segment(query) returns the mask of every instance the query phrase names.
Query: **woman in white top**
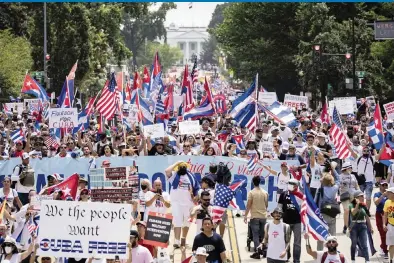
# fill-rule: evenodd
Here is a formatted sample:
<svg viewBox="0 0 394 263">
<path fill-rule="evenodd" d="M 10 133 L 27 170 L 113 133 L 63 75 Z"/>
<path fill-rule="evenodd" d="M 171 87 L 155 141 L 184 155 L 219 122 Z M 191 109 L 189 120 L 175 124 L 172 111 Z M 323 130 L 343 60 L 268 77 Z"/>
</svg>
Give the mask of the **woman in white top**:
<svg viewBox="0 0 394 263">
<path fill-rule="evenodd" d="M 6 199 L 6 201 L 11 208 L 14 207 L 14 200 L 19 209 L 23 206 L 18 196 L 18 194 L 16 190 L 11 188 L 11 178 L 6 176 L 3 181 L 3 188 L 0 189 L 0 198 L 3 202 L 4 199 Z"/>
<path fill-rule="evenodd" d="M 140 212 L 141 216 L 141 218 L 144 218 L 144 215 L 146 207 L 145 201 L 146 203 L 146 195 L 151 189 L 151 185 L 149 180 L 147 179 L 142 179 L 140 185 L 141 185 L 141 189 L 139 192 L 139 207 L 138 211 Z"/>
<path fill-rule="evenodd" d="M 27 258 L 33 251 L 35 243 L 35 239 L 36 238 L 32 237 L 32 241 L 27 250 L 22 253 L 18 253 L 18 248 L 17 248 L 15 239 L 12 238 L 8 236 L 2 244 L 1 247 L 1 251 L 0 262 L 5 263 L 19 263 L 23 260 Z"/>
<path fill-rule="evenodd" d="M 302 149 L 306 146 L 306 142 L 303 141 L 303 138 L 302 133 L 297 133 L 295 139 L 294 141 L 293 139 L 293 144 L 295 145 L 296 149 L 296 154 L 300 154 L 302 153 Z"/>
<path fill-rule="evenodd" d="M 324 153 L 319 152 L 317 155 L 317 162 L 315 156 L 315 151 L 311 151 L 310 166 L 311 170 L 309 175 L 310 179 L 310 191 L 316 203 L 318 199 L 318 193 L 321 186 L 321 181 L 323 169 L 322 166 L 323 166 L 325 162 L 325 158 L 323 154 Z"/>
<path fill-rule="evenodd" d="M 281 172 L 277 172 L 277 171 L 270 169 L 272 168 L 264 165 L 262 166 L 272 174 L 276 176 L 278 176 L 277 183 L 277 198 L 279 198 L 280 194 L 286 191 L 287 191 L 287 186 L 288 182 L 291 178 L 291 173 L 290 175 L 289 169 L 286 162 L 282 162 L 281 165 Z"/>
</svg>

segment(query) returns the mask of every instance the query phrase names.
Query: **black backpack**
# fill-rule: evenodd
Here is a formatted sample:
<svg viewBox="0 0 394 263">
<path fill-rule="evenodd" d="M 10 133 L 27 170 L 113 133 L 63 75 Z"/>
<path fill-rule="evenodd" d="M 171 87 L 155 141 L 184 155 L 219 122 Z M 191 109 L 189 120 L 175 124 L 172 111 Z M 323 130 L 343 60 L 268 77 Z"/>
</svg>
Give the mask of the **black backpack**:
<svg viewBox="0 0 394 263">
<path fill-rule="evenodd" d="M 230 171 L 226 164 L 220 162 L 218 166 L 216 174 L 217 176 L 217 183 L 222 184 L 228 186 L 230 185 L 231 179 L 232 176 Z"/>
</svg>

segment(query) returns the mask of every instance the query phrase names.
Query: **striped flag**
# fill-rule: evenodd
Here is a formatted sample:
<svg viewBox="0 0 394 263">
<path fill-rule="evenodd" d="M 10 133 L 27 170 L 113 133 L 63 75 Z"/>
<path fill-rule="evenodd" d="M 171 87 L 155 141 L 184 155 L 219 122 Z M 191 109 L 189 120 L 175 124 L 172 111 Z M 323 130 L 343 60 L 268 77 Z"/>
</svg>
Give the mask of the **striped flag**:
<svg viewBox="0 0 394 263">
<path fill-rule="evenodd" d="M 10 137 L 13 142 L 15 143 L 19 141 L 24 141 L 25 139 L 25 137 L 22 129 L 17 129 L 19 130 L 16 130 L 10 133 Z"/>
<path fill-rule="evenodd" d="M 183 112 L 185 113 L 189 111 L 193 108 L 194 108 L 194 100 L 191 85 L 191 77 L 188 72 L 188 66 L 186 63 L 185 68 L 183 78 L 182 86 L 181 95 L 183 95 Z"/>
<path fill-rule="evenodd" d="M 348 142 L 346 136 L 348 135 L 344 134 L 344 133 L 340 117 L 336 108 L 337 107 L 334 107 L 333 114 L 332 119 L 333 117 L 333 121 L 332 126 L 329 132 L 330 136 L 331 137 L 335 147 L 338 158 L 344 160 L 342 159 L 348 158 L 351 154 L 350 150 L 349 149 Z"/>
<path fill-rule="evenodd" d="M 98 100 L 96 107 L 96 108 L 100 114 L 101 113 L 107 120 L 111 120 L 114 117 L 116 109 L 116 95 L 117 85 L 115 76 L 115 72 L 111 74 L 111 80 L 107 81 L 105 86 L 104 87 L 100 97 Z"/>
<path fill-rule="evenodd" d="M 216 112 L 219 113 L 225 113 L 227 111 L 226 100 L 226 96 L 223 94 L 219 94 L 214 96 L 213 101 L 215 105 Z"/>
<path fill-rule="evenodd" d="M 45 139 L 44 143 L 47 147 L 48 148 L 54 147 L 56 150 L 59 146 L 58 142 L 51 136 L 48 136 L 46 140 Z"/>
<path fill-rule="evenodd" d="M 257 154 L 254 154 L 249 160 L 247 165 L 249 172 L 253 172 L 254 170 L 257 166 L 259 159 Z"/>
<path fill-rule="evenodd" d="M 34 222 L 32 217 L 30 217 L 27 227 L 28 231 L 30 234 L 35 233 L 33 232 L 37 229 L 38 225 L 34 224 L 36 223 Z"/>
<path fill-rule="evenodd" d="M 86 113 L 87 117 L 88 116 L 92 114 L 94 110 L 94 104 L 96 97 L 93 97 L 89 98 L 88 104 L 87 104 L 85 109 Z"/>
<path fill-rule="evenodd" d="M 226 210 L 233 199 L 235 195 L 236 191 L 244 182 L 244 180 L 241 180 L 229 186 L 226 186 L 222 184 L 216 184 L 214 198 L 214 204 L 212 210 L 212 219 L 214 223 L 221 221 L 221 219 Z"/>
<path fill-rule="evenodd" d="M 197 63 L 197 57 L 194 62 L 193 68 L 191 74 L 191 78 L 193 83 L 199 82 L 198 81 L 198 74 L 199 76 L 198 72 Z"/>
</svg>

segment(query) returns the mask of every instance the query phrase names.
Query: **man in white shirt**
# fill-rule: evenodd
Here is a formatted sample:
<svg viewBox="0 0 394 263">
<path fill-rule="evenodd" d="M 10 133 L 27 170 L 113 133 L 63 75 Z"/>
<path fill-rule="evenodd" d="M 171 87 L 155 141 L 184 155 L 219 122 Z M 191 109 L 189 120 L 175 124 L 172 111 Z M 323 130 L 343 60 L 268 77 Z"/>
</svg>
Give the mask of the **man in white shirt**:
<svg viewBox="0 0 394 263">
<path fill-rule="evenodd" d="M 360 185 L 360 190 L 365 193 L 367 208 L 370 209 L 373 188 L 374 176 L 374 166 L 375 160 L 374 156 L 371 155 L 369 147 L 364 147 L 363 149 L 362 156 L 358 158 L 356 162 L 357 166 L 357 171 L 358 177 L 359 179 L 362 174 L 365 176 L 365 183 Z"/>
<path fill-rule="evenodd" d="M 341 252 L 340 254 L 337 250 L 338 245 L 337 238 L 334 236 L 329 236 L 326 241 L 326 243 L 327 251 L 313 251 L 310 245 L 309 240 L 309 235 L 305 233 L 305 238 L 307 242 L 306 249 L 307 249 L 307 253 L 312 256 L 315 260 L 314 262 L 321 263 L 347 263 L 349 262 Z"/>
<path fill-rule="evenodd" d="M 130 230 L 130 241 L 132 248 L 132 252 L 131 250 L 132 256 L 132 262 L 145 263 L 154 263 L 153 258 L 150 252 L 147 248 L 140 245 L 138 245 L 139 236 L 137 231 L 135 230 Z"/>
<path fill-rule="evenodd" d="M 279 134 L 281 138 L 282 136 L 283 142 L 289 142 L 289 139 L 293 137 L 293 134 L 291 129 L 284 124 L 281 123 L 280 125 L 280 129 Z"/>
<path fill-rule="evenodd" d="M 162 183 L 160 179 L 159 178 L 154 181 L 153 188 L 152 190 L 147 192 L 145 195 L 145 200 L 146 200 L 145 204 L 146 206 L 144 216 L 144 221 L 147 221 L 148 216 L 149 212 L 163 213 L 163 214 L 167 212 L 167 207 L 168 209 L 171 205 L 170 199 L 170 195 L 166 192 L 162 190 Z"/>
</svg>

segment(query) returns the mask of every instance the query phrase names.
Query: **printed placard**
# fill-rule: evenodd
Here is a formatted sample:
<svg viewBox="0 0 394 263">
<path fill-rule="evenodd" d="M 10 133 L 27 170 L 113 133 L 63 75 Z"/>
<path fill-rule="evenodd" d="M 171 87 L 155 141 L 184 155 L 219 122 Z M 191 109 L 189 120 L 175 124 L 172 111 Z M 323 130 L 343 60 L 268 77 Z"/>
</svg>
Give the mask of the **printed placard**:
<svg viewBox="0 0 394 263">
<path fill-rule="evenodd" d="M 389 120 L 393 120 L 394 118 L 394 102 L 389 102 L 391 103 L 384 104 L 383 106 L 387 116 L 388 121 Z"/>
<path fill-rule="evenodd" d="M 68 257 L 75 258 L 105 258 L 114 259 L 116 255 L 121 259 L 126 259 L 128 249 L 130 224 L 131 206 L 128 204 L 119 204 L 92 202 L 88 203 L 84 202 L 70 202 L 50 200 L 46 200 L 41 202 L 40 221 L 40 228 L 38 236 L 38 245 L 39 243 L 38 255 L 43 256 Z"/>
<path fill-rule="evenodd" d="M 261 102 L 266 105 L 271 105 L 276 101 L 278 101 L 276 92 L 259 92 L 258 101 Z"/>
<path fill-rule="evenodd" d="M 21 115 L 24 109 L 24 105 L 21 101 L 20 103 L 5 103 L 5 105 L 9 111 L 17 112 L 19 116 L 20 115 Z"/>
<path fill-rule="evenodd" d="M 170 237 L 172 221 L 173 217 L 171 214 L 162 214 L 153 212 L 149 212 L 147 220 L 147 227 L 145 235 L 144 243 L 149 244 L 154 246 L 166 248 L 168 246 L 168 242 Z"/>
<path fill-rule="evenodd" d="M 163 123 L 161 123 L 157 124 L 147 125 L 143 127 L 145 137 L 149 137 L 153 139 L 154 138 L 160 138 L 165 136 L 164 126 Z"/>
<path fill-rule="evenodd" d="M 285 94 L 284 103 L 282 104 L 290 108 L 301 109 L 305 107 L 309 108 L 309 100 L 307 96 L 300 96 L 288 94 Z"/>
<path fill-rule="evenodd" d="M 267 142 L 263 141 L 265 142 L 260 142 L 259 147 L 261 152 L 263 153 L 267 153 L 271 154 L 275 151 L 273 151 L 273 146 L 272 142 Z"/>
<path fill-rule="evenodd" d="M 334 101 L 339 100 L 347 100 L 351 99 L 354 109 L 354 111 L 357 111 L 357 97 L 337 97 L 333 98 Z"/>
<path fill-rule="evenodd" d="M 78 126 L 78 116 L 77 109 L 75 108 L 51 108 L 47 111 L 49 111 L 49 128 L 73 128 Z"/>
<path fill-rule="evenodd" d="M 179 133 L 182 135 L 190 135 L 199 134 L 200 132 L 200 125 L 198 120 L 194 120 L 196 121 L 184 121 L 179 123 Z"/>
<path fill-rule="evenodd" d="M 352 99 L 348 99 L 346 100 L 334 100 L 329 102 L 329 106 L 330 116 L 332 116 L 334 108 L 334 106 L 336 107 L 338 112 L 342 115 L 348 114 L 352 114 L 354 113 L 354 109 L 352 101 Z"/>
<path fill-rule="evenodd" d="M 24 99 L 24 102 L 26 106 L 27 104 L 27 108 L 28 110 L 33 112 L 34 111 L 39 111 L 40 109 L 40 99 Z"/>
</svg>

